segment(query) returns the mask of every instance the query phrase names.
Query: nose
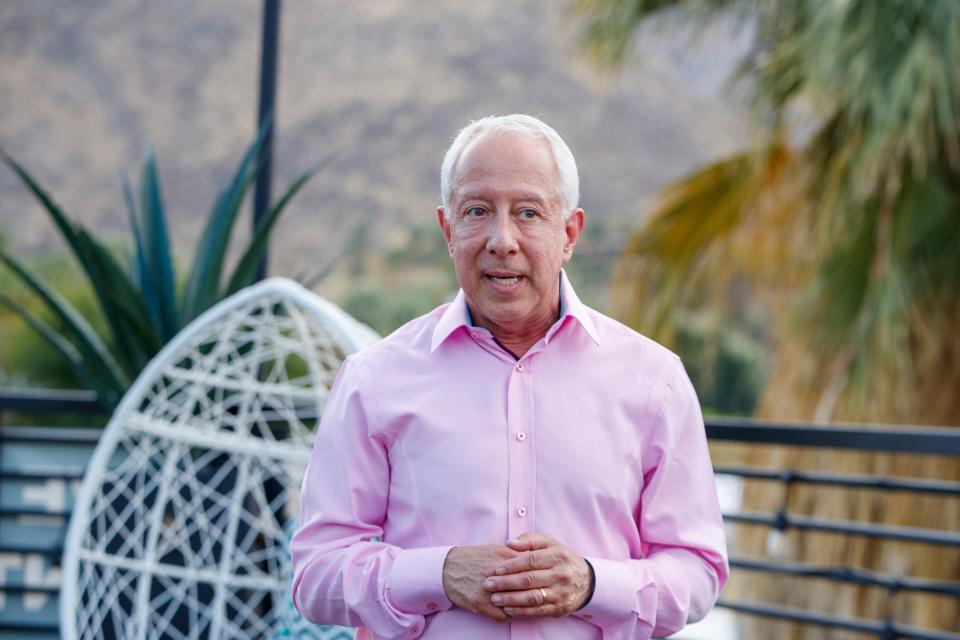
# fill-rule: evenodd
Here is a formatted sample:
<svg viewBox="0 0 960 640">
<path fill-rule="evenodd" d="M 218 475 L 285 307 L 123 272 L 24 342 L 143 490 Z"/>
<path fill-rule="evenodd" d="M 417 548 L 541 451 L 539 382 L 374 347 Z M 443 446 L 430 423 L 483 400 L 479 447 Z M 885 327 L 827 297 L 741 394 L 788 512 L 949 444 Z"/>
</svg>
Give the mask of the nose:
<svg viewBox="0 0 960 640">
<path fill-rule="evenodd" d="M 488 252 L 503 256 L 518 252 L 517 233 L 514 222 L 508 214 L 499 214 L 492 217 L 487 243 L 487 247 Z"/>
</svg>

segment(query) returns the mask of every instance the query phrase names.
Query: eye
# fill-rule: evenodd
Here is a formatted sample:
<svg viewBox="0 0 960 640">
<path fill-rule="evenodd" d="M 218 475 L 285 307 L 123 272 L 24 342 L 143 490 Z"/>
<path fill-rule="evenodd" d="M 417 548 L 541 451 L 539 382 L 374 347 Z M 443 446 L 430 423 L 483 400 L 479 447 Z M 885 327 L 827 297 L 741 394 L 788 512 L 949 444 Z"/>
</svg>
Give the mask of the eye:
<svg viewBox="0 0 960 640">
<path fill-rule="evenodd" d="M 480 217 L 486 213 L 482 207 L 478 206 L 474 206 L 467 209 L 464 213 L 465 217 Z"/>
<path fill-rule="evenodd" d="M 537 211 L 533 209 L 528 208 L 520 211 L 519 216 L 523 219 L 529 220 L 535 218 L 539 215 Z"/>
</svg>

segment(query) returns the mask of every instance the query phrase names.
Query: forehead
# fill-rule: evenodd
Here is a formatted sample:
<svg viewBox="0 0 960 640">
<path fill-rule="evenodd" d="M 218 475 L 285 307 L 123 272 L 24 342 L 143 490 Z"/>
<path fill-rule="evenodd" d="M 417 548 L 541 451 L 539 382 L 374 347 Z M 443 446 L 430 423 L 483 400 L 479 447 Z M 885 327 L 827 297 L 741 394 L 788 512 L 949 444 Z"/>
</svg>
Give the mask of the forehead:
<svg viewBox="0 0 960 640">
<path fill-rule="evenodd" d="M 514 132 L 492 132 L 483 135 L 472 141 L 464 150 L 457 164 L 452 184 L 454 196 L 481 191 L 519 190 L 536 193 L 545 199 L 558 195 L 559 176 L 550 146 L 546 140 Z"/>
</svg>

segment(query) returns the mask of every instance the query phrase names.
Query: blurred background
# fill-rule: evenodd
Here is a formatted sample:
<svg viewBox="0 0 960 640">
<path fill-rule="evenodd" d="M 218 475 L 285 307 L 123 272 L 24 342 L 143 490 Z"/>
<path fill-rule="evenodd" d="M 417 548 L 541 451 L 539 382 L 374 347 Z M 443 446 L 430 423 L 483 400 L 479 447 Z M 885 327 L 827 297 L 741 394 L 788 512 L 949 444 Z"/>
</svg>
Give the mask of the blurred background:
<svg viewBox="0 0 960 640">
<path fill-rule="evenodd" d="M 281 186 L 317 161 L 329 162 L 292 201 L 272 235 L 269 273 L 317 280 L 313 288 L 384 334 L 456 293 L 455 282 L 436 221 L 441 157 L 458 129 L 476 117 L 525 111 L 542 118 L 565 135 L 581 166 L 583 202 L 590 218 L 572 271 L 589 304 L 609 312 L 611 273 L 627 233 L 647 215 L 659 190 L 698 166 L 743 148 L 748 143 L 747 106 L 724 89 L 751 43 L 751 27 L 723 18 L 701 32 L 675 17 L 647 27 L 636 63 L 618 70 L 598 68 L 585 53 L 578 36 L 584 25 L 562 2 L 484 3 L 474 8 L 441 1 L 413 9 L 405 2 L 290 2 L 281 13 L 274 179 Z M 214 198 L 256 132 L 260 37 L 260 2 L 170 2 L 6 3 L 2 9 L 2 147 L 28 169 L 73 218 L 104 239 L 122 245 L 130 234 L 120 175 L 138 177 L 140 160 L 150 145 L 156 154 L 176 260 L 188 262 Z M 12 171 L 1 173 L 0 231 L 10 252 L 27 261 L 55 263 L 68 253 L 56 230 Z M 50 380 L 5 348 L 1 365 L 8 381 Z M 237 223 L 238 246 L 251 224 Z M 63 273 L 57 290 L 70 293 Z"/>
<path fill-rule="evenodd" d="M 297 279 L 384 335 L 453 296 L 457 284 L 435 218 L 441 157 L 458 129 L 478 116 L 524 112 L 540 117 L 564 135 L 579 162 L 587 228 L 567 272 L 585 302 L 668 345 L 682 356 L 707 414 L 826 425 L 845 422 L 950 426 L 960 422 L 960 4 L 951 0 L 547 0 L 310 2 L 287 0 L 280 14 L 273 158 L 273 200 L 315 164 L 321 167 L 296 190 L 269 231 L 268 273 Z M 258 0 L 78 1 L 8 0 L 0 5 L 0 144 L 9 160 L 0 173 L 0 246 L 0 386 L 95 389 L 107 406 L 174 330 L 231 289 L 193 283 L 219 193 L 229 185 L 256 134 L 263 3 Z M 960 633 L 959 546 L 897 541 L 731 523 L 733 551 L 792 562 L 845 563 L 862 570 L 951 582 L 954 587 L 893 600 L 898 588 L 810 583 L 792 577 L 736 574 L 728 592 L 744 600 L 764 601 Z M 733 503 L 773 512 L 788 506 L 808 516 L 927 528 L 952 535 L 960 529 L 958 457 L 713 443 L 715 463 L 915 478 L 954 484 L 936 495 L 827 490 L 740 481 L 730 489 Z M 136 234 L 147 240 L 161 210 L 172 258 L 172 297 L 185 300 L 138 357 L 117 354 L 119 373 L 77 370 L 36 324 L 70 333 L 20 272 L 35 274 L 75 307 L 113 353 L 128 351 L 110 313 L 36 189 L 42 189 L 121 266 L 137 270 Z M 688 637 L 799 638 L 881 637 L 744 616 L 719 622 Z M 232 242 L 223 249 L 223 274 L 242 272 L 253 237 L 249 198 L 237 209 Z"/>
</svg>

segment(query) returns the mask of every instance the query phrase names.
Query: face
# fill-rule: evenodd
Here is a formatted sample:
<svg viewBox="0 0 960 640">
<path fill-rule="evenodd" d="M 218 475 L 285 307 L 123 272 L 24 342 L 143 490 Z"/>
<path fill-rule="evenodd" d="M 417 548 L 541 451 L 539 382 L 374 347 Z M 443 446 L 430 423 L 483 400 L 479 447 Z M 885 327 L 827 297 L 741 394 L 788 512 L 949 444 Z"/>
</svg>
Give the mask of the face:
<svg viewBox="0 0 960 640">
<path fill-rule="evenodd" d="M 453 180 L 448 221 L 441 206 L 438 218 L 454 262 L 457 278 L 464 292 L 475 323 L 493 330 L 495 334 L 523 334 L 547 329 L 556 319 L 559 306 L 559 273 L 562 266 L 571 256 L 584 222 L 584 212 L 578 208 L 565 221 L 560 205 L 558 176 L 548 142 L 512 133 L 492 133 L 475 140 L 461 155 Z"/>
</svg>

